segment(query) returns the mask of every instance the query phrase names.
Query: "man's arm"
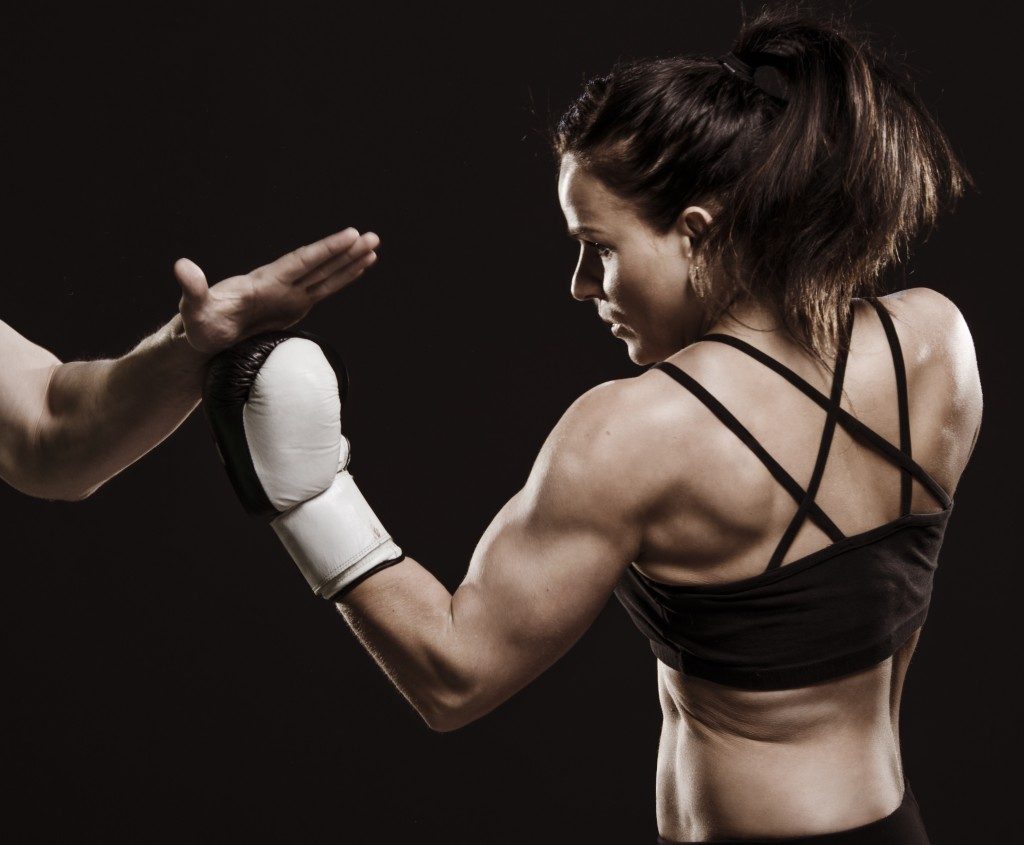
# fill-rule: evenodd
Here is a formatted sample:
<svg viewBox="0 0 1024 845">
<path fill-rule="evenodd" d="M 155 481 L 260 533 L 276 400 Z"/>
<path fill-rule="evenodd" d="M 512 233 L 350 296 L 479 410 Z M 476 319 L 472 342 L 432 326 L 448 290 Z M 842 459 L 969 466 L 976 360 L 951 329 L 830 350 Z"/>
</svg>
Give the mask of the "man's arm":
<svg viewBox="0 0 1024 845">
<path fill-rule="evenodd" d="M 623 571 L 639 555 L 643 517 L 652 502 L 651 484 L 642 473 L 641 445 L 628 399 L 629 381 L 607 383 L 591 390 L 570 407 L 545 442 L 524 488 L 501 509 L 478 543 L 464 580 L 452 596 L 424 567 L 408 557 L 357 585 L 338 602 L 339 611 L 390 679 L 432 728 L 451 731 L 485 714 L 517 692 L 564 654 L 589 626 L 608 599 Z"/>
<path fill-rule="evenodd" d="M 0 477 L 22 492 L 45 498 L 80 500 L 156 446 L 180 425 L 199 401 L 204 368 L 210 355 L 255 333 L 290 326 L 303 317 L 314 304 L 357 278 L 375 260 L 378 237 L 346 229 L 291 253 L 248 274 L 208 287 L 200 268 L 184 258 L 174 268 L 183 292 L 178 315 L 124 356 L 114 360 L 65 363 L 0 322 Z"/>
<path fill-rule="evenodd" d="M 17 334 L 7 324 L 0 324 L 0 354 L 5 362 L 16 361 L 18 365 L 5 367 L 1 380 L 0 423 L 5 433 L 0 451 L 0 477 L 24 493 L 45 498 L 79 500 L 161 442 L 186 418 L 198 402 L 202 367 L 208 355 L 195 351 L 184 338 L 179 316 L 119 359 L 62 364 L 56 357 Z"/>
</svg>

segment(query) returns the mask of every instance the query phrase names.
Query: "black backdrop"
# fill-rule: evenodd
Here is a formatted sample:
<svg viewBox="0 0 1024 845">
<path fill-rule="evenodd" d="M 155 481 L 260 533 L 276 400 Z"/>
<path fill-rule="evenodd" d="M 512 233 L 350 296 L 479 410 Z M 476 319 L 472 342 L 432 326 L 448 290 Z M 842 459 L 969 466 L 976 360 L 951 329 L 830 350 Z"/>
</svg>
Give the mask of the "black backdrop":
<svg viewBox="0 0 1024 845">
<path fill-rule="evenodd" d="M 172 260 L 190 255 L 214 280 L 246 269 L 349 223 L 383 238 L 378 267 L 306 321 L 343 351 L 354 379 L 347 425 L 360 486 L 400 543 L 454 589 L 489 518 L 522 484 L 544 436 L 575 397 L 601 381 L 639 373 L 592 313 L 567 294 L 576 248 L 565 238 L 542 128 L 589 76 L 623 56 L 726 51 L 738 26 L 738 3 L 591 2 L 556 4 L 280 4 L 277 11 L 184 4 L 126 11 L 93 4 L 73 12 L 37 5 L 7 17 L 2 63 L 7 105 L 2 134 L 5 223 L 0 317 L 66 359 L 118 355 L 172 315 L 177 303 Z M 6 776 L 0 837 L 7 842 L 651 842 L 654 836 L 654 767 L 659 721 L 654 658 L 614 601 L 566 658 L 494 714 L 452 735 L 431 733 L 397 694 L 326 603 L 312 597 L 267 528 L 244 517 L 218 464 L 202 418 L 196 414 L 168 442 L 82 504 L 46 503 L 0 488 L 7 545 L 0 605 L 4 683 L 0 753 Z M 1007 261 L 1018 145 L 1006 126 L 1020 116 L 1005 17 L 974 3 L 970 15 L 940 16 L 934 4 L 861 2 L 855 15 L 921 69 L 920 86 L 980 183 L 917 256 L 908 283 L 941 289 L 960 305 L 975 333 L 987 397 L 984 433 L 957 496 L 930 618 L 905 689 L 902 724 L 905 763 L 936 844 L 1008 840 L 1019 785 L 1002 772 L 1021 753 L 1010 644 L 1018 628 L 1010 603 L 1022 571 L 1010 554 L 1010 341 L 1021 313 Z"/>
</svg>

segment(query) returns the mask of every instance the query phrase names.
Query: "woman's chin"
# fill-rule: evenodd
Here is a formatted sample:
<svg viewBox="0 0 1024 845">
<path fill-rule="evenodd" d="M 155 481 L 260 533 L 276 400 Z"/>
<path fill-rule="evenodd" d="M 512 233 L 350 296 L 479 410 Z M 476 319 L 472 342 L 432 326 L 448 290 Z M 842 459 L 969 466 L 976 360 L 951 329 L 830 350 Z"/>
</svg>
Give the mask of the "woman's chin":
<svg viewBox="0 0 1024 845">
<path fill-rule="evenodd" d="M 677 352 L 679 348 L 670 348 L 662 344 L 652 346 L 641 342 L 635 335 L 631 335 L 627 338 L 622 338 L 626 344 L 628 356 L 633 364 L 640 366 L 648 366 L 664 360 Z"/>
<path fill-rule="evenodd" d="M 651 355 L 641 342 L 640 344 L 635 336 L 627 338 L 623 338 L 627 348 L 627 355 L 633 363 L 639 366 L 644 366 L 648 364 L 654 363 L 657 359 Z"/>
</svg>

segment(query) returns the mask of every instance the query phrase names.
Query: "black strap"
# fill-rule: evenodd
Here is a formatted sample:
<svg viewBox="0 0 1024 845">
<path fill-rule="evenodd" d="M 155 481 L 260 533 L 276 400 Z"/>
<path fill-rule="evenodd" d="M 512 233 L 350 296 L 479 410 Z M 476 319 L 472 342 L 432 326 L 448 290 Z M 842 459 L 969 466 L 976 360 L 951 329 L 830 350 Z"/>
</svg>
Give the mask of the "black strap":
<svg viewBox="0 0 1024 845">
<path fill-rule="evenodd" d="M 748 82 L 754 82 L 754 68 L 749 64 L 730 52 L 718 58 L 718 62 L 727 70 L 732 74 Z"/>
<path fill-rule="evenodd" d="M 851 436 L 874 449 L 911 474 L 947 509 L 951 503 L 951 498 L 923 467 L 918 464 L 905 452 L 895 446 L 840 407 L 835 410 L 837 421 Z M 782 376 L 826 411 L 831 407 L 830 399 L 790 369 L 762 351 L 740 339 L 729 335 L 713 333 L 704 335 L 698 339 L 724 343 L 746 353 Z"/>
<path fill-rule="evenodd" d="M 899 416 L 900 450 L 909 457 L 912 457 L 908 400 L 908 391 L 905 367 L 901 347 L 896 330 L 890 315 L 877 298 L 868 296 L 868 300 L 872 305 L 878 314 L 885 331 L 892 355 L 894 364 Z M 901 516 L 911 512 L 912 476 L 906 468 L 901 467 Z"/>
<path fill-rule="evenodd" d="M 653 365 L 654 368 L 664 371 L 692 393 L 758 457 L 777 481 L 787 490 L 806 515 L 810 518 L 835 542 L 844 538 L 843 533 L 812 499 L 808 494 L 764 448 L 742 424 L 711 394 L 691 376 L 669 362 L 662 361 Z"/>
<path fill-rule="evenodd" d="M 848 341 L 844 340 L 841 344 L 835 362 L 830 401 L 830 406 L 827 412 L 816 461 L 804 500 L 793 517 L 777 546 L 767 567 L 770 571 L 780 566 L 803 523 L 809 507 L 814 501 L 823 476 L 835 430 L 837 417 L 836 412 L 840 405 L 848 354 Z"/>
</svg>

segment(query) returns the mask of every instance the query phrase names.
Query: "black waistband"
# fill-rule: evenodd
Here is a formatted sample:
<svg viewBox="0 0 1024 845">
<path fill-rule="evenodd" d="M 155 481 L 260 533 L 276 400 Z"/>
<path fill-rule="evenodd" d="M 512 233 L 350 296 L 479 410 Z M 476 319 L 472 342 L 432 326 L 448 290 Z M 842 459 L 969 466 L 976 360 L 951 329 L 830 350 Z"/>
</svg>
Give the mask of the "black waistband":
<svg viewBox="0 0 1024 845">
<path fill-rule="evenodd" d="M 904 778 L 904 794 L 900 806 L 892 813 L 880 819 L 848 830 L 812 835 L 781 838 L 750 838 L 706 840 L 699 843 L 683 842 L 657 837 L 657 845 L 710 845 L 714 843 L 743 843 L 747 845 L 825 845 L 930 845 L 926 830 L 915 798 L 908 782 Z"/>
</svg>

